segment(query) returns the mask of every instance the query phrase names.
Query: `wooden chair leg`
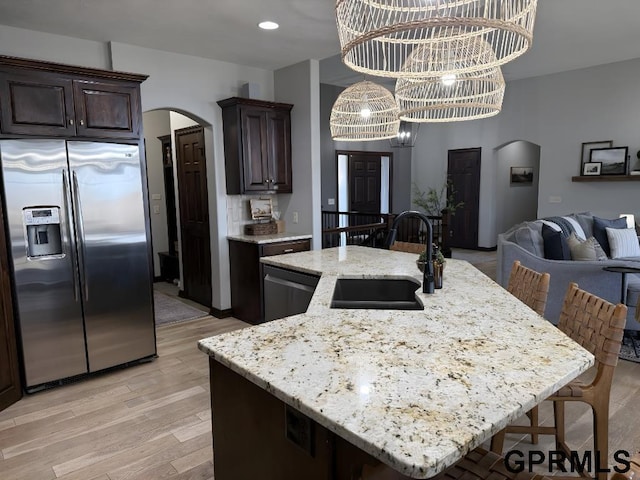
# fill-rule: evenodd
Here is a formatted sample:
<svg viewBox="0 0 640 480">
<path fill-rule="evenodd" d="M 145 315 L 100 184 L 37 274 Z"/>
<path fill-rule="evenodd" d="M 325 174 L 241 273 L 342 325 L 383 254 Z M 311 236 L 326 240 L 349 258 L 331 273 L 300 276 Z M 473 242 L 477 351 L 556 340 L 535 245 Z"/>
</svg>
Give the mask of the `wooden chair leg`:
<svg viewBox="0 0 640 480">
<path fill-rule="evenodd" d="M 561 451 L 565 442 L 565 423 L 564 406 L 564 402 L 560 401 L 553 401 L 554 417 L 556 433 L 556 448 Z"/>
<path fill-rule="evenodd" d="M 506 435 L 506 429 L 502 429 L 502 430 L 498 432 L 492 437 L 490 447 L 491 452 L 501 455 L 504 447 L 505 433 Z"/>
<path fill-rule="evenodd" d="M 534 406 L 531 410 L 527 412 L 527 416 L 528 416 L 532 427 L 539 427 L 539 411 L 538 406 Z M 531 444 L 538 444 L 538 434 L 531 432 Z"/>
<path fill-rule="evenodd" d="M 607 469 L 608 465 L 608 413 L 609 411 L 608 404 L 606 406 L 600 405 L 592 405 L 593 415 L 594 439 L 594 446 L 595 454 L 599 455 L 600 461 L 596 463 L 600 470 L 597 474 L 597 480 L 607 480 L 608 474 L 602 471 Z"/>
</svg>

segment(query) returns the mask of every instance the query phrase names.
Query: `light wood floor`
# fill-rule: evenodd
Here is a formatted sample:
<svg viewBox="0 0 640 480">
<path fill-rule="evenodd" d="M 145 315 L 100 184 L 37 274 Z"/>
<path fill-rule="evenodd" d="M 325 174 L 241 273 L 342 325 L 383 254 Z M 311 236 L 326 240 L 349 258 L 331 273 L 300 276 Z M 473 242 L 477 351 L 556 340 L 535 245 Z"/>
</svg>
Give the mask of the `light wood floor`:
<svg viewBox="0 0 640 480">
<path fill-rule="evenodd" d="M 26 397 L 0 414 L 0 480 L 100 480 L 213 479 L 207 357 L 197 349 L 196 342 L 201 338 L 243 327 L 244 323 L 234 319 L 222 320 L 206 317 L 191 322 L 162 326 L 157 329 L 159 358 L 150 363 L 110 373 Z M 616 371 L 612 393 L 610 451 L 622 449 L 632 452 L 640 450 L 640 365 L 621 360 Z M 567 434 L 577 449 L 591 448 L 591 415 L 583 405 L 572 405 L 567 409 L 568 425 Z M 548 451 L 552 446 L 551 437 L 541 437 L 540 446 L 532 447 L 526 439 L 515 447 L 526 451 L 532 448 Z M 505 447 L 510 448 L 518 438 L 511 436 Z M 542 408 L 542 416 L 549 419 L 550 408 Z"/>
<path fill-rule="evenodd" d="M 158 357 L 152 362 L 87 379 L 81 382 L 26 396 L 19 402 L 0 413 L 0 480 L 102 480 L 213 479 L 210 409 L 207 356 L 197 349 L 197 339 L 243 327 L 245 323 L 235 319 L 206 318 L 157 328 Z"/>
</svg>

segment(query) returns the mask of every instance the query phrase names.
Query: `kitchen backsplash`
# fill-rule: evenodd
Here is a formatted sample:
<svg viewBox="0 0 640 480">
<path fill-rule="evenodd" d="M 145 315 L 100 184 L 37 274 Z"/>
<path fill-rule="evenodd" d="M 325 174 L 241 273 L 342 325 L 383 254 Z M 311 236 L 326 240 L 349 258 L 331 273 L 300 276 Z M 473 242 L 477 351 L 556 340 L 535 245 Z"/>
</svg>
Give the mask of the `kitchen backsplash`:
<svg viewBox="0 0 640 480">
<path fill-rule="evenodd" d="M 251 219 L 249 201 L 253 198 L 271 198 L 272 202 L 272 208 L 274 212 L 279 211 L 278 206 L 278 199 L 277 195 L 227 195 L 227 217 L 228 235 L 238 235 L 244 233 L 244 225 L 255 222 Z"/>
</svg>

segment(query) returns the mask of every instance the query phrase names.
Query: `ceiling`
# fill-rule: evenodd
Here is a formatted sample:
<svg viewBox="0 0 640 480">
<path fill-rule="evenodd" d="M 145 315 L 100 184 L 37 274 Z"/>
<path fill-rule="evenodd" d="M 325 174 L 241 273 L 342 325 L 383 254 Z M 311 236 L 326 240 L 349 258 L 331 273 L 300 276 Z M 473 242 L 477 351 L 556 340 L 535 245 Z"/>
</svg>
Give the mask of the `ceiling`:
<svg viewBox="0 0 640 480">
<path fill-rule="evenodd" d="M 311 58 L 321 60 L 321 82 L 340 85 L 348 85 L 363 78 L 342 65 L 339 56 L 339 48 L 332 0 L 178 0 L 18 0 L 0 0 L 0 24 L 27 29 L 103 42 L 111 41 L 208 58 L 273 70 Z M 640 29 L 636 24 L 640 11 L 640 2 L 636 0 L 540 0 L 532 49 L 520 58 L 503 67 L 506 80 L 537 76 L 640 57 Z M 280 29 L 273 31 L 262 31 L 255 25 L 266 18 L 280 23 Z"/>
</svg>

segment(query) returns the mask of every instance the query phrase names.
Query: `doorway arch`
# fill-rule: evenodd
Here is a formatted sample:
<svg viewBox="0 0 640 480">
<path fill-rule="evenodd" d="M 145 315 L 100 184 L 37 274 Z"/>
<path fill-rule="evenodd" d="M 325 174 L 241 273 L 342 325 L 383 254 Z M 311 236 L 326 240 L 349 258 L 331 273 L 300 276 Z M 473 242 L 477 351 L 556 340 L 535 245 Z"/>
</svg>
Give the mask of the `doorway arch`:
<svg viewBox="0 0 640 480">
<path fill-rule="evenodd" d="M 206 122 L 191 113 L 171 108 L 164 108 L 143 112 L 143 118 L 147 164 L 154 270 L 155 280 L 173 281 L 173 276 L 182 296 L 190 297 L 185 293 L 185 265 L 194 265 L 189 261 L 190 249 L 182 249 L 183 240 L 180 210 L 180 186 L 176 140 L 176 131 L 211 127 Z M 207 278 L 202 278 L 202 282 L 207 284 L 208 299 L 201 303 L 211 310 L 211 265 L 207 265 Z M 177 268 L 174 270 L 164 262 L 173 262 L 174 254 Z M 206 243 L 211 258 L 210 243 L 208 239 Z M 172 224 L 177 227 L 174 235 L 171 231 Z M 192 276 L 187 272 L 189 278 L 187 283 L 193 282 Z M 172 212 L 171 204 L 176 206 Z M 206 148 L 202 139 L 202 148 Z M 205 158 L 203 150 L 201 158 Z M 207 231 L 210 228 L 207 222 Z"/>
<path fill-rule="evenodd" d="M 540 169 L 540 145 L 524 140 L 514 140 L 495 148 L 496 168 L 496 240 L 498 234 L 504 232 L 514 225 L 529 220 L 537 219 Z"/>
</svg>

